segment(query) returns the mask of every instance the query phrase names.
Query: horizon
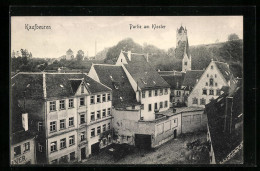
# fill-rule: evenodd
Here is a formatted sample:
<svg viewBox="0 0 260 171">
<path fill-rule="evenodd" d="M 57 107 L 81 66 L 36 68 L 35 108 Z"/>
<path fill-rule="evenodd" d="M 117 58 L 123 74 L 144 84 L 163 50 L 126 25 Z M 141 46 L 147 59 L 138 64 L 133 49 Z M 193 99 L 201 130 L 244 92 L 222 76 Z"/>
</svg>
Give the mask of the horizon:
<svg viewBox="0 0 260 171">
<path fill-rule="evenodd" d="M 14 50 L 27 49 L 36 58 L 58 58 L 66 54 L 67 49 L 71 49 L 76 57 L 76 55 L 78 50 L 83 50 L 85 55 L 91 57 L 103 50 L 115 46 L 119 41 L 130 38 L 136 43 L 142 46 L 145 44 L 149 45 L 153 45 L 160 49 L 167 51 L 169 48 L 176 47 L 176 30 L 181 26 L 186 27 L 190 46 L 194 46 L 208 44 L 222 43 L 227 41 L 228 35 L 235 33 L 243 40 L 243 16 L 152 16 L 146 16 L 142 17 L 138 16 L 131 17 L 127 16 L 114 16 L 110 17 L 88 16 L 84 17 L 11 17 L 11 54 Z M 51 29 L 37 30 L 29 30 L 25 29 L 25 24 L 32 25 L 37 24 L 51 26 Z M 144 29 L 142 26 L 154 24 L 167 26 L 165 28 L 153 29 Z M 141 29 L 135 28 L 136 29 L 130 28 L 130 24 L 138 27 L 138 25 L 142 27 Z M 97 47 L 95 51 L 95 42 L 97 42 Z"/>
</svg>

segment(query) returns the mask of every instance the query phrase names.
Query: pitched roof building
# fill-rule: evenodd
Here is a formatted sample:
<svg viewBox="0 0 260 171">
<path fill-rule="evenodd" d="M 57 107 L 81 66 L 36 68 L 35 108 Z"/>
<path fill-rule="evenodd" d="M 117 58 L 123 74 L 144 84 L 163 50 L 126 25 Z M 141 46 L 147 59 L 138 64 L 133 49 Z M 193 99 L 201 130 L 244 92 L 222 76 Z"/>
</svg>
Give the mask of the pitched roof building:
<svg viewBox="0 0 260 171">
<path fill-rule="evenodd" d="M 239 164 L 243 163 L 243 135 L 242 137 L 243 129 L 243 105 L 242 98 L 243 100 L 242 91 L 242 87 L 237 87 L 229 92 L 223 94 L 216 99 L 207 104 L 205 110 L 206 115 L 207 113 L 208 123 L 208 136 L 207 138 L 211 146 L 210 151 L 210 162 L 213 164 L 227 164 L 225 163 L 234 164 Z"/>
</svg>

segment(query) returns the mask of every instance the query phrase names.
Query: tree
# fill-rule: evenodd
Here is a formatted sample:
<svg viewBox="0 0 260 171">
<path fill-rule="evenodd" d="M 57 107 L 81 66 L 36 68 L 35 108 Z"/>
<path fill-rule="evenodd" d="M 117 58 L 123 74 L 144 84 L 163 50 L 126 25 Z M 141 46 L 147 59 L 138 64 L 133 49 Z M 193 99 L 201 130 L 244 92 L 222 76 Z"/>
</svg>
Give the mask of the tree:
<svg viewBox="0 0 260 171">
<path fill-rule="evenodd" d="M 234 34 L 230 34 L 228 37 L 228 41 L 238 40 L 239 38 L 239 36 L 237 34 L 233 33 Z"/>
<path fill-rule="evenodd" d="M 80 50 L 77 52 L 76 58 L 78 61 L 82 61 L 84 57 L 84 51 Z"/>
</svg>

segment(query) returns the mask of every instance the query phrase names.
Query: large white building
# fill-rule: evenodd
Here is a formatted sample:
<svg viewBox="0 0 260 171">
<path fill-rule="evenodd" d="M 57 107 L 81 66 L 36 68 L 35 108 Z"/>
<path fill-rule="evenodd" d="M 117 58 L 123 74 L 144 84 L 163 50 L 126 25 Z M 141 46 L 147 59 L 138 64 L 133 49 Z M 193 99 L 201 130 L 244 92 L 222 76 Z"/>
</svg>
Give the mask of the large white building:
<svg viewBox="0 0 260 171">
<path fill-rule="evenodd" d="M 221 88 L 226 86 L 229 87 L 233 87 L 236 82 L 233 75 L 230 70 L 228 64 L 222 62 L 214 61 L 212 60 L 206 69 L 200 77 L 196 79 L 196 83 L 194 87 L 190 93 L 188 99 L 188 106 L 194 106 L 205 107 L 205 104 L 209 104 L 210 100 L 217 98 L 220 95 L 222 94 Z"/>
</svg>

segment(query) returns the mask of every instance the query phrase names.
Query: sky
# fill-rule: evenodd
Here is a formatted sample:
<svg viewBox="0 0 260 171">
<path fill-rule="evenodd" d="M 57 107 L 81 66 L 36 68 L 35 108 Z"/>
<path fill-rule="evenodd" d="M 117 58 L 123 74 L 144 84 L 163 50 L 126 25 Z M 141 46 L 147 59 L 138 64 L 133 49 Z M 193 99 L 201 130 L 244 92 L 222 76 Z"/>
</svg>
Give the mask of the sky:
<svg viewBox="0 0 260 171">
<path fill-rule="evenodd" d="M 66 52 L 69 48 L 73 50 L 75 57 L 78 50 L 83 50 L 89 56 L 95 56 L 95 41 L 97 53 L 107 47 L 111 47 L 115 45 L 120 41 L 126 38 L 131 38 L 137 43 L 141 45 L 145 43 L 154 45 L 159 48 L 167 50 L 172 47 L 176 47 L 176 31 L 181 25 L 187 29 L 189 42 L 190 45 L 208 44 L 215 43 L 217 39 L 220 43 L 226 41 L 229 34 L 236 33 L 243 40 L 243 16 L 91 16 L 69 17 L 68 16 L 58 17 L 50 16 L 24 17 L 18 16 L 20 17 L 11 17 L 11 51 L 16 51 L 22 49 L 26 49 L 32 53 L 33 57 L 56 58 L 66 54 Z M 33 26 L 36 24 L 39 26 L 50 26 L 52 29 L 31 29 L 27 30 L 25 25 L 29 26 Z M 166 27 L 159 29 L 153 29 L 151 24 L 162 25 Z M 140 28 L 130 29 L 130 24 L 142 26 Z M 144 26 L 149 26 L 149 28 L 144 29 Z"/>
</svg>

